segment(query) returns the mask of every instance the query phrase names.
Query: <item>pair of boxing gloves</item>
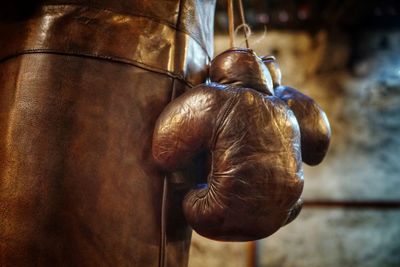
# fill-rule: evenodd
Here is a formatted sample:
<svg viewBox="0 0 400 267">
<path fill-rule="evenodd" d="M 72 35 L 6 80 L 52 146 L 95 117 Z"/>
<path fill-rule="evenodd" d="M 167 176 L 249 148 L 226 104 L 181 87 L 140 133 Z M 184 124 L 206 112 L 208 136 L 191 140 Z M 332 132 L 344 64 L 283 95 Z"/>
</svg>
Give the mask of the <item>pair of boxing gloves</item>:
<svg viewBox="0 0 400 267">
<path fill-rule="evenodd" d="M 310 165 L 316 165 L 322 161 L 328 148 L 330 137 L 330 126 L 325 114 L 315 101 L 294 89 L 281 85 L 281 74 L 278 66 L 273 57 L 259 58 L 252 50 L 234 48 L 221 53 L 211 63 L 209 71 L 209 82 L 197 86 L 178 97 L 167 106 L 158 119 L 154 130 L 152 152 L 156 163 L 166 172 L 175 172 L 184 170 L 194 164 L 203 164 L 200 168 L 207 169 L 206 186 L 194 186 L 185 196 L 182 205 L 186 220 L 196 232 L 211 239 L 227 241 L 248 241 L 267 237 L 295 218 L 301 210 L 302 202 L 300 198 L 303 188 L 302 161 Z M 206 155 L 207 160 L 199 162 L 195 160 L 199 154 Z"/>
</svg>

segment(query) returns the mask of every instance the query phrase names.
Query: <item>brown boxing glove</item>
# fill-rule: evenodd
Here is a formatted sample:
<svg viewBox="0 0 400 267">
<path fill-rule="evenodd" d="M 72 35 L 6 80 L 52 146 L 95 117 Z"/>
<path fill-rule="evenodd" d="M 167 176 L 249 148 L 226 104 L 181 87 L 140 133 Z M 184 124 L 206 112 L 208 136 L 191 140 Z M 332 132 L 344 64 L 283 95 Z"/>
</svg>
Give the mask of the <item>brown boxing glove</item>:
<svg viewBox="0 0 400 267">
<path fill-rule="evenodd" d="M 329 122 L 325 113 L 322 109 L 313 99 L 290 87 L 281 85 L 281 71 L 274 57 L 272 56 L 266 56 L 262 58 L 269 71 L 273 82 L 275 96 L 286 102 L 295 115 L 300 126 L 301 138 L 301 148 L 303 161 L 309 165 L 316 165 L 321 163 L 327 152 L 330 143 L 331 131 Z"/>
<path fill-rule="evenodd" d="M 301 207 L 300 197 L 303 187 L 303 174 L 301 164 L 300 137 L 299 127 L 293 113 L 283 101 L 272 95 L 272 83 L 268 71 L 260 59 L 249 49 L 231 49 L 214 58 L 210 68 L 210 77 L 211 83 L 198 86 L 185 93 L 170 103 L 158 118 L 153 137 L 153 158 L 166 171 L 171 172 L 185 169 L 194 158 L 201 153 L 208 152 L 210 166 L 203 166 L 210 170 L 207 179 L 207 187 L 195 188 L 188 192 L 183 201 L 183 209 L 186 220 L 196 232 L 211 239 L 227 241 L 244 241 L 260 239 L 268 236 L 296 217 Z"/>
</svg>

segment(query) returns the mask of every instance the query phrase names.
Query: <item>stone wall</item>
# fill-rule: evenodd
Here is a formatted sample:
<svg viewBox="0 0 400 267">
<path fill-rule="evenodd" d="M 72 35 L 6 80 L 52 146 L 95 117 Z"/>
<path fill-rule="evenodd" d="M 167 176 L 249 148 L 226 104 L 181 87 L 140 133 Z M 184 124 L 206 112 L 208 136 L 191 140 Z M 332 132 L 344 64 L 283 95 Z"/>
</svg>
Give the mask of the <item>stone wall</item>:
<svg viewBox="0 0 400 267">
<path fill-rule="evenodd" d="M 267 33 L 265 37 L 261 34 L 255 34 L 251 40 L 251 46 L 259 55 L 274 54 L 280 63 L 283 75 L 283 83 L 297 88 L 317 100 L 327 113 L 332 125 L 333 133 L 331 148 L 325 161 L 319 166 L 312 168 L 305 166 L 305 179 L 304 198 L 310 200 L 322 199 L 327 200 L 356 200 L 363 201 L 386 200 L 400 200 L 400 32 L 373 31 L 349 35 L 322 31 L 313 35 L 305 32 L 281 32 L 274 31 Z M 298 267 L 375 266 L 379 267 L 400 266 L 400 210 L 349 209 L 348 208 L 304 208 L 298 219 L 269 238 L 257 242 L 258 246 L 258 266 L 267 267 L 289 266 Z M 225 243 L 210 241 L 194 234 L 189 267 L 206 266 L 246 266 L 248 245 L 244 243 Z M 217 53 L 227 48 L 229 40 L 224 36 L 217 36 L 215 41 Z"/>
</svg>

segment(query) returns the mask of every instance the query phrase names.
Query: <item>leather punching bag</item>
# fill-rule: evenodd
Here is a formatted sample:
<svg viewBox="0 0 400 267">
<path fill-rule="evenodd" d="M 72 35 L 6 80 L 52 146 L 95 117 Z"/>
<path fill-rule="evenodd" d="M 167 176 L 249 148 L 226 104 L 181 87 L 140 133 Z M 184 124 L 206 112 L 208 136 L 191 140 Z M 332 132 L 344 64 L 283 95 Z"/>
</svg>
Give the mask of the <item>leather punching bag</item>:
<svg viewBox="0 0 400 267">
<path fill-rule="evenodd" d="M 187 266 L 191 231 L 183 216 L 181 205 L 183 194 L 180 187 L 172 186 L 155 164 L 151 151 L 151 140 L 156 119 L 167 104 L 174 98 L 206 78 L 206 67 L 212 56 L 213 21 L 215 0 L 166 1 L 148 0 L 47 0 L 23 1 L 19 0 L 1 4 L 0 27 L 0 266 L 8 267 L 41 266 Z"/>
</svg>

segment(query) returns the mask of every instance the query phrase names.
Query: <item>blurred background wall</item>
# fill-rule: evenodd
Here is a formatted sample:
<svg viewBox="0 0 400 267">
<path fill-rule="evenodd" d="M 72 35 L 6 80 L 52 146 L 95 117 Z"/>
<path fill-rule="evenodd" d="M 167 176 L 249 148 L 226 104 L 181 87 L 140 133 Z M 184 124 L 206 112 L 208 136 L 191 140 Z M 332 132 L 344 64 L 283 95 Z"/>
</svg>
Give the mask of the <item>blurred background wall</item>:
<svg viewBox="0 0 400 267">
<path fill-rule="evenodd" d="M 333 135 L 330 150 L 324 162 L 316 167 L 305 166 L 305 186 L 303 195 L 306 204 L 298 218 L 269 238 L 253 243 L 227 243 L 211 241 L 194 234 L 189 267 L 245 267 L 249 266 L 276 267 L 280 266 L 301 267 L 357 267 L 400 267 L 400 18 L 400 6 L 398 1 L 363 1 L 359 0 L 341 1 L 332 0 L 320 1 L 294 1 L 256 0 L 244 2 L 247 22 L 253 30 L 249 45 L 260 55 L 275 55 L 282 70 L 283 84 L 292 86 L 315 99 L 325 110 L 331 123 Z M 227 21 L 224 1 L 220 1 L 217 8 L 215 47 L 215 55 L 228 48 Z M 239 31 L 236 41 L 236 46 L 244 46 L 244 41 Z"/>
</svg>

